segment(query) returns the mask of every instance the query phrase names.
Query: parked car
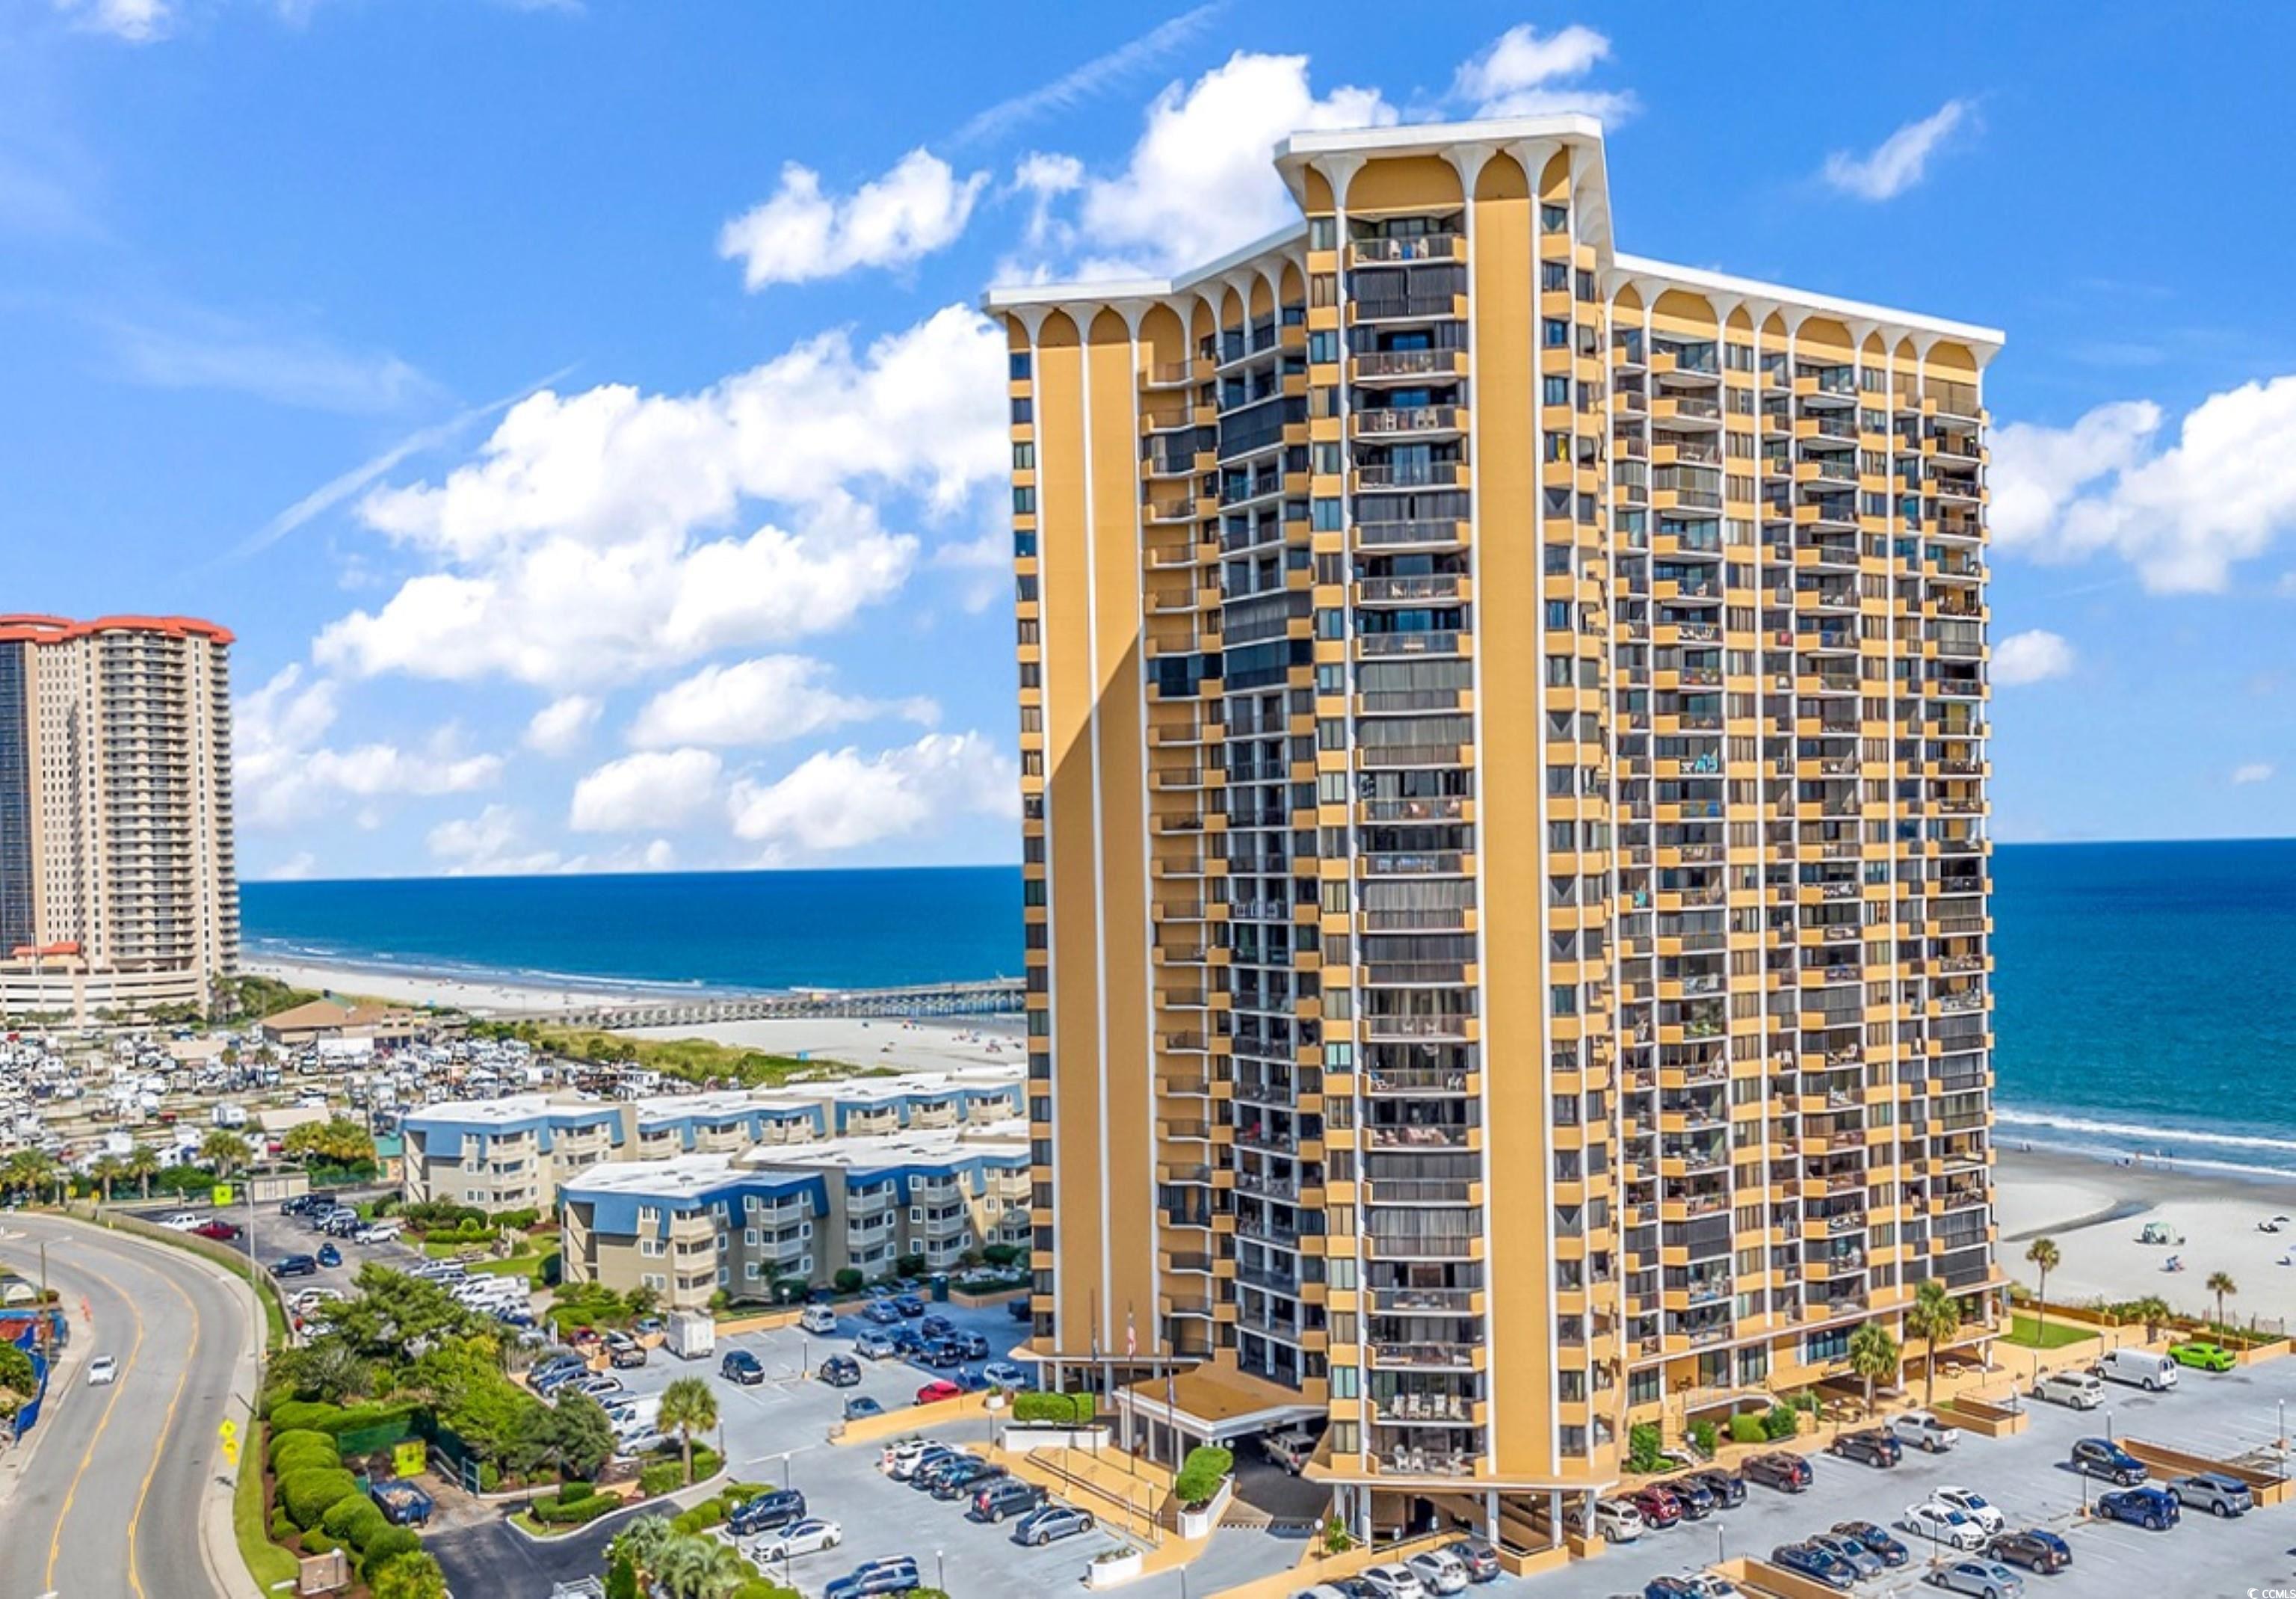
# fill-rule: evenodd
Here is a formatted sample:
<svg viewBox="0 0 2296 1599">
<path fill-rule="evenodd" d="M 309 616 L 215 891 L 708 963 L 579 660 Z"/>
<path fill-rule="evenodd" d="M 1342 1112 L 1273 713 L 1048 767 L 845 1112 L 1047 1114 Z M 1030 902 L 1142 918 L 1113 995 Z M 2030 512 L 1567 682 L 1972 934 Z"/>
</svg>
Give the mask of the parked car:
<svg viewBox="0 0 2296 1599">
<path fill-rule="evenodd" d="M 402 1235 L 402 1226 L 398 1221 L 379 1220 L 361 1226 L 352 1235 L 354 1242 L 371 1245 L 396 1240 Z"/>
<path fill-rule="evenodd" d="M 2057 1534 L 2038 1527 L 2005 1532 L 1994 1538 L 1985 1554 L 1992 1560 L 2012 1563 L 2045 1574 L 2053 1574 L 2070 1565 L 2073 1554 L 2067 1541 Z"/>
<path fill-rule="evenodd" d="M 242 1230 L 238 1226 L 218 1219 L 209 1219 L 190 1229 L 193 1235 L 217 1242 L 237 1241 L 242 1235 Z"/>
<path fill-rule="evenodd" d="M 920 1405 L 931 1404 L 962 1397 L 965 1390 L 957 1384 L 943 1379 L 938 1379 L 920 1386 L 915 1392 L 915 1402 Z"/>
<path fill-rule="evenodd" d="M 1088 1512 L 1061 1505 L 1044 1505 L 1022 1518 L 1012 1533 L 1012 1541 L 1019 1545 L 1041 1546 L 1068 1537 L 1091 1531 L 1096 1524 L 1095 1517 Z"/>
<path fill-rule="evenodd" d="M 199 1226 L 205 1218 L 201 1212 L 186 1210 L 173 1213 L 159 1219 L 157 1225 L 173 1230 L 189 1233 Z"/>
<path fill-rule="evenodd" d="M 1471 1582 L 1479 1584 L 1495 1580 L 1504 1572 L 1496 1546 L 1482 1538 L 1469 1536 L 1442 1546 L 1466 1569 Z"/>
<path fill-rule="evenodd" d="M 2216 1373 L 2231 1370 L 2238 1364 L 2236 1357 L 2229 1350 L 2211 1341 L 2194 1339 L 2169 1345 L 2167 1355 L 2180 1365 Z"/>
<path fill-rule="evenodd" d="M 118 1362 L 116 1357 L 102 1353 L 94 1357 L 89 1365 L 86 1381 L 88 1386 L 107 1386 L 114 1383 L 118 1376 Z"/>
<path fill-rule="evenodd" d="M 1693 1521 L 1703 1520 L 1718 1508 L 1718 1502 L 1711 1489 L 1695 1477 L 1686 1475 L 1667 1480 L 1658 1485 L 1675 1498 L 1680 1508 L 1683 1519 Z"/>
<path fill-rule="evenodd" d="M 1679 1501 L 1662 1487 L 1654 1484 L 1644 1487 L 1628 1496 L 1628 1500 L 1640 1514 L 1644 1523 L 1652 1528 L 1662 1529 L 1674 1526 L 1683 1519 L 1683 1510 Z"/>
<path fill-rule="evenodd" d="M 1938 1487 L 1931 1491 L 1930 1502 L 1958 1511 L 1978 1524 L 1989 1536 L 2006 1530 L 2006 1521 L 2002 1513 L 1976 1490 L 1950 1485 Z"/>
<path fill-rule="evenodd" d="M 270 1263 L 268 1270 L 276 1278 L 315 1275 L 319 1268 L 317 1260 L 310 1254 L 296 1253 L 283 1257 Z"/>
<path fill-rule="evenodd" d="M 826 1305 L 814 1304 L 806 1307 L 800 1315 L 799 1325 L 805 1333 L 818 1336 L 833 1335 L 837 1331 L 837 1317 L 834 1310 Z"/>
<path fill-rule="evenodd" d="M 2223 1519 L 2245 1514 L 2254 1505 L 2252 1492 L 2247 1484 L 2229 1475 L 2213 1472 L 2202 1472 L 2171 1478 L 2164 1486 L 2182 1505 L 2204 1509 Z"/>
<path fill-rule="evenodd" d="M 1931 1573 L 1930 1582 L 1948 1591 L 1972 1595 L 1977 1599 L 2020 1599 L 2023 1592 L 2022 1579 L 1998 1562 L 1980 1559 L 1948 1562 Z"/>
<path fill-rule="evenodd" d="M 1027 1385 L 1029 1378 L 1026 1369 L 1018 1364 L 1009 1361 L 990 1361 L 982 1369 L 981 1375 L 986 1382 L 994 1387 L 1017 1390 Z"/>
<path fill-rule="evenodd" d="M 1043 1505 L 1046 1496 L 1042 1488 L 1008 1475 L 980 1483 L 972 1494 L 967 1513 L 971 1519 L 993 1524 L 999 1523 L 1012 1516 L 1030 1514 Z"/>
<path fill-rule="evenodd" d="M 958 1452 L 949 1446 L 918 1437 L 910 1437 L 888 1446 L 881 1457 L 881 1469 L 896 1480 L 909 1480 L 916 1472 L 935 1460 L 954 1456 Z"/>
<path fill-rule="evenodd" d="M 915 1490 L 930 1493 L 953 1474 L 966 1472 L 981 1464 L 976 1456 L 964 1451 L 949 1450 L 942 1456 L 920 1464 L 907 1479 L 910 1487 Z"/>
<path fill-rule="evenodd" d="M 727 1518 L 726 1527 L 738 1538 L 781 1529 L 807 1519 L 807 1504 L 804 1494 L 798 1489 L 770 1490 L 735 1506 Z"/>
<path fill-rule="evenodd" d="M 649 1356 L 645 1346 L 626 1334 L 618 1332 L 607 1334 L 605 1343 L 611 1365 L 617 1369 L 634 1369 L 647 1365 Z"/>
<path fill-rule="evenodd" d="M 1799 1493 L 1808 1489 L 1814 1479 L 1814 1471 L 1808 1461 L 1801 1456 L 1783 1452 L 1775 1452 L 1750 1457 L 1741 1468 L 1742 1476 L 1750 1483 L 1758 1483 L 1786 1493 Z"/>
<path fill-rule="evenodd" d="M 1840 1457 L 1879 1468 L 1895 1467 L 1902 1456 L 1902 1447 L 1896 1438 L 1879 1429 L 1869 1429 L 1857 1432 L 1840 1434 L 1829 1447 L 1829 1452 Z"/>
<path fill-rule="evenodd" d="M 1726 1579 L 1710 1572 L 1697 1572 L 1680 1575 L 1662 1575 L 1652 1578 L 1643 1589 L 1641 1599 L 1744 1599 L 1742 1591 Z"/>
<path fill-rule="evenodd" d="M 1803 1541 L 1848 1564 L 1858 1579 L 1879 1576 L 1887 1564 L 1879 1555 L 1866 1547 L 1862 1541 L 1845 1535 L 1827 1531 L 1814 1534 Z"/>
<path fill-rule="evenodd" d="M 1427 1591 L 1417 1577 L 1405 1566 L 1395 1562 L 1383 1562 L 1366 1568 L 1359 1576 L 1367 1599 L 1426 1599 Z"/>
<path fill-rule="evenodd" d="M 1718 1508 L 1726 1510 L 1736 1508 L 1744 1503 L 1746 1493 L 1745 1482 L 1739 1477 L 1716 1469 L 1692 1473 L 1688 1480 L 1702 1483 L 1712 1495 Z"/>
<path fill-rule="evenodd" d="M 329 1242 L 320 1245 L 316 1252 L 316 1259 L 319 1266 L 325 1267 L 339 1267 L 342 1263 L 342 1256 L 334 1242 Z"/>
<path fill-rule="evenodd" d="M 1959 1442 L 1959 1431 L 1927 1412 L 1914 1412 L 1894 1417 L 1889 1424 L 1889 1432 L 1899 1442 L 1934 1454 L 1948 1452 Z"/>
<path fill-rule="evenodd" d="M 2094 1373 L 2078 1370 L 2053 1372 L 2043 1377 L 2035 1387 L 2034 1397 L 2079 1410 L 2094 1409 L 2103 1405 L 2105 1396 L 2102 1381 Z"/>
<path fill-rule="evenodd" d="M 994 1480 L 1008 1476 L 1004 1469 L 976 1457 L 966 1456 L 961 1464 L 938 1472 L 931 1491 L 934 1499 L 946 1501 L 970 1500 L 976 1490 Z"/>
<path fill-rule="evenodd" d="M 762 1364 L 753 1353 L 744 1349 L 734 1349 L 727 1352 L 721 1359 L 720 1376 L 740 1386 L 751 1386 L 760 1384 L 765 1381 L 766 1374 Z"/>
<path fill-rule="evenodd" d="M 955 1324 L 945 1316 L 937 1313 L 925 1315 L 918 1323 L 918 1332 L 928 1340 L 946 1338 L 955 1332 Z"/>
<path fill-rule="evenodd" d="M 857 1356 L 873 1360 L 881 1360 L 893 1357 L 897 1352 L 896 1346 L 890 1338 L 882 1332 L 869 1332 L 859 1335 L 855 1341 L 855 1351 Z"/>
<path fill-rule="evenodd" d="M 1855 1540 L 1871 1554 L 1877 1557 L 1886 1569 L 1897 1569 L 1908 1563 L 1912 1554 L 1906 1545 L 1878 1525 L 1868 1521 L 1853 1520 L 1836 1523 L 1832 1529 L 1834 1534 Z"/>
<path fill-rule="evenodd" d="M 834 1388 L 857 1386 L 862 1381 L 862 1371 L 857 1362 L 849 1356 L 832 1356 L 822 1361 L 816 1370 L 817 1379 Z"/>
<path fill-rule="evenodd" d="M 901 1318 L 900 1312 L 887 1300 L 873 1300 L 860 1313 L 865 1319 L 880 1325 L 890 1325 L 898 1323 Z"/>
<path fill-rule="evenodd" d="M 891 1302 L 893 1308 L 902 1317 L 914 1319 L 924 1316 L 927 1313 L 924 1302 L 914 1295 L 904 1293 L 894 1298 Z"/>
<path fill-rule="evenodd" d="M 2145 1483 L 2151 1472 L 2144 1465 L 2110 1439 L 2092 1437 L 2077 1439 L 2070 1449 L 2070 1463 L 2075 1471 L 2083 1475 L 2104 1480 L 2122 1488 Z"/>
<path fill-rule="evenodd" d="M 929 1340 L 917 1357 L 928 1367 L 938 1370 L 950 1370 L 964 1365 L 964 1355 L 952 1340 Z"/>
<path fill-rule="evenodd" d="M 1959 1510 L 1933 1502 L 1925 1502 L 1906 1507 L 1899 1524 L 1905 1530 L 1920 1538 L 1962 1551 L 1976 1551 L 1985 1546 L 1989 1536 L 1977 1522 Z"/>
<path fill-rule="evenodd" d="M 909 1556 L 899 1556 L 865 1562 L 852 1572 L 830 1583 L 824 1591 L 824 1599 L 865 1599 L 865 1596 L 909 1592 L 922 1586 L 915 1560 Z"/>
<path fill-rule="evenodd" d="M 840 1524 L 824 1519 L 804 1518 L 784 1526 L 779 1532 L 762 1538 L 750 1550 L 751 1559 L 761 1565 L 769 1561 L 782 1561 L 836 1547 L 843 1540 Z"/>
<path fill-rule="evenodd" d="M 1772 1552 L 1771 1563 L 1799 1575 L 1822 1583 L 1828 1587 L 1845 1591 L 1853 1587 L 1857 1578 L 1856 1571 L 1846 1562 L 1811 1544 L 1795 1543 L 1776 1546 Z"/>
<path fill-rule="evenodd" d="M 985 1336 L 978 1332 L 958 1332 L 951 1335 L 950 1341 L 959 1351 L 963 1358 L 968 1360 L 986 1360 L 990 1353 L 990 1347 Z"/>
<path fill-rule="evenodd" d="M 1402 1562 L 1428 1593 L 1439 1595 L 1464 1593 L 1472 1578 L 1465 1565 L 1444 1548 L 1419 1552 Z"/>
<path fill-rule="evenodd" d="M 845 1400 L 842 1408 L 842 1419 L 849 1422 L 885 1414 L 884 1406 L 870 1395 L 853 1396 Z"/>
<path fill-rule="evenodd" d="M 2166 1355 L 2141 1349 L 2123 1348 L 2109 1351 L 2098 1364 L 2095 1374 L 2103 1379 L 2138 1386 L 2149 1391 L 2159 1391 L 2176 1386 L 2180 1367 Z"/>
<path fill-rule="evenodd" d="M 2181 1518 L 2178 1498 L 2161 1488 L 2142 1487 L 2117 1490 L 2101 1495 L 2095 1504 L 2095 1513 L 2103 1518 L 2126 1522 L 2152 1530 L 2162 1530 L 2176 1525 Z"/>
<path fill-rule="evenodd" d="M 1631 1503 L 1621 1499 L 1611 1498 L 1598 1501 L 1593 1510 L 1594 1531 L 1608 1543 L 1633 1543 L 1641 1537 L 1647 1525 L 1637 1508 Z M 1572 1529 L 1584 1533 L 1583 1514 L 1571 1516 Z"/>
</svg>

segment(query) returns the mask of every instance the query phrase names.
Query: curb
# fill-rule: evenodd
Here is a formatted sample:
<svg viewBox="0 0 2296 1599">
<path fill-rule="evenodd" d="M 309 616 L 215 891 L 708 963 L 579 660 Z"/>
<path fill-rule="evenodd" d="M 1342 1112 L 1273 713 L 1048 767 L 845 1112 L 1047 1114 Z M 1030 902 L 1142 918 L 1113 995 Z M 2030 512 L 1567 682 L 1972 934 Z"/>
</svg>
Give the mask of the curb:
<svg viewBox="0 0 2296 1599">
<path fill-rule="evenodd" d="M 677 1503 L 681 1494 L 694 1494 L 695 1504 L 712 1496 L 708 1490 L 730 1479 L 730 1470 L 723 1469 L 716 1475 L 679 1492 L 650 1499 L 633 1499 L 621 1508 L 584 1522 L 546 1534 L 537 1534 L 520 1525 L 514 1516 L 505 1513 L 502 1518 L 503 1523 L 517 1535 L 536 1545 L 547 1546 L 613 1522 L 633 1512 Z M 681 1504 L 680 1510 L 692 1508 Z"/>
</svg>

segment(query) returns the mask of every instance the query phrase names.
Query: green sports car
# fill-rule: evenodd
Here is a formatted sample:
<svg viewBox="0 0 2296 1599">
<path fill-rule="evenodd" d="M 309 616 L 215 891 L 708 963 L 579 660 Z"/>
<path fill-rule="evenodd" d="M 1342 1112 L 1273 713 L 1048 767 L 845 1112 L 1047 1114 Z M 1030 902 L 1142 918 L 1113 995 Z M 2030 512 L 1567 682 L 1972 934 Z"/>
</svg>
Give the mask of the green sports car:
<svg viewBox="0 0 2296 1599">
<path fill-rule="evenodd" d="M 2238 1364 L 2234 1355 L 2218 1344 L 2202 1340 L 2193 1340 L 2171 1345 L 2167 1353 L 2180 1365 L 2212 1372 L 2225 1372 Z"/>
</svg>

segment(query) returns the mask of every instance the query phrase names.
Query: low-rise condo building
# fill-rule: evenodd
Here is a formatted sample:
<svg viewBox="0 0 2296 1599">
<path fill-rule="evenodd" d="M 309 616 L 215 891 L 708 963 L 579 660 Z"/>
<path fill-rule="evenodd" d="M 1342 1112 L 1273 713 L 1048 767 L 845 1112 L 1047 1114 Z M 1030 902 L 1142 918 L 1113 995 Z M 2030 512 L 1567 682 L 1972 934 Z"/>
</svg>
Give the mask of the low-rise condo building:
<svg viewBox="0 0 2296 1599">
<path fill-rule="evenodd" d="M 1545 1551 L 1623 1472 L 1633 1425 L 1663 1431 L 1847 1376 L 1849 1338 L 1869 1322 L 1899 1333 L 1916 1290 L 1935 1282 L 1963 1304 L 1964 1344 L 2000 1329 L 1991 1170 L 1986 412 L 1980 384 L 2003 335 L 1967 324 L 1626 253 L 1598 124 L 1573 116 L 1295 135 L 1273 157 L 1301 214 L 1278 234 L 1176 276 L 995 290 L 987 303 L 1008 330 L 1036 1243 L 1035 1347 L 1056 1382 L 1099 1389 L 1164 1446 L 1312 1418 L 1336 1510 L 1361 1537 L 1442 1513 L 1518 1551 Z M 1855 262 L 1813 263 L 1826 281 L 1855 281 Z"/>
</svg>

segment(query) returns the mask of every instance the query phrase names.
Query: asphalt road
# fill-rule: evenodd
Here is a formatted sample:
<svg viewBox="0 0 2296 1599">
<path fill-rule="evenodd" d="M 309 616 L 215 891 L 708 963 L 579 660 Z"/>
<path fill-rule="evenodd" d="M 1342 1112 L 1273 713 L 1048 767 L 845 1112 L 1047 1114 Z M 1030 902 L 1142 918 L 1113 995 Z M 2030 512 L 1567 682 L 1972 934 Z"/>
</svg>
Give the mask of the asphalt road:
<svg viewBox="0 0 2296 1599">
<path fill-rule="evenodd" d="M 250 1295 L 171 1248 L 51 1218 L 16 1213 L 0 1220 L 0 1259 L 37 1278 L 40 1244 L 45 1242 L 47 1279 L 72 1316 L 72 1341 L 52 1380 L 47 1406 L 32 1440 L 0 1463 L 0 1595 L 34 1599 L 217 1599 L 218 1591 L 201 1554 L 201 1512 L 223 1469 L 217 1427 L 228 1415 L 244 1425 L 248 1394 L 233 1392 L 240 1359 L 251 1348 Z M 86 1385 L 86 1365 L 99 1353 L 119 1360 L 119 1380 L 108 1388 Z"/>
</svg>

